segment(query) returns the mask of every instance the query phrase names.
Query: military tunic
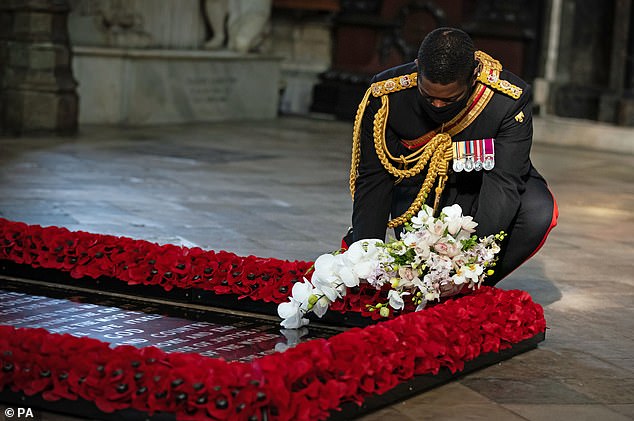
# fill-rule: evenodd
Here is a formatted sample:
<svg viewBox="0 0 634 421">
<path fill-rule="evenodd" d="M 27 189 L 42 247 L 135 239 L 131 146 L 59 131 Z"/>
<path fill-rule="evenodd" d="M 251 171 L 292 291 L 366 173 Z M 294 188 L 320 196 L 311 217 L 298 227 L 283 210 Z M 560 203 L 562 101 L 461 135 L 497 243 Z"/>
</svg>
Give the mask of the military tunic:
<svg viewBox="0 0 634 421">
<path fill-rule="evenodd" d="M 506 244 L 525 243 L 522 248 L 512 265 L 518 266 L 541 246 L 556 217 L 553 199 L 544 180 L 531 163 L 530 154 L 532 140 L 531 89 L 525 82 L 510 72 L 501 69 L 492 84 L 484 77 L 479 77 L 479 87 L 488 84 L 490 99 L 470 123 L 452 136 L 452 142 L 494 138 L 495 164 L 491 170 L 454 172 L 450 170 L 439 204 L 440 208 L 456 203 L 461 206 L 465 215 L 471 215 L 478 224 L 477 234 L 482 235 L 518 231 L 515 240 L 509 239 Z M 416 141 L 431 131 L 439 132 L 445 129 L 432 121 L 421 106 L 425 100 L 411 81 L 415 80 L 416 64 L 412 62 L 385 71 L 372 78 L 373 86 L 380 95 L 370 97 L 360 121 L 360 155 L 353 199 L 353 241 L 368 238 L 384 238 L 388 220 L 404 213 L 418 194 L 426 172 L 410 178 L 398 179 L 386 171 L 378 156 L 375 147 L 374 118 L 381 105 L 380 96 L 389 95 L 389 112 L 385 129 L 385 144 L 390 154 L 396 157 L 410 155 L 422 141 Z M 397 81 L 406 74 L 405 86 L 386 90 L 385 81 Z M 434 197 L 433 190 L 427 198 L 426 204 L 433 206 Z M 533 238 L 526 245 L 527 233 Z M 520 213 L 523 200 L 525 211 Z M 519 223 L 520 229 L 514 230 Z"/>
</svg>

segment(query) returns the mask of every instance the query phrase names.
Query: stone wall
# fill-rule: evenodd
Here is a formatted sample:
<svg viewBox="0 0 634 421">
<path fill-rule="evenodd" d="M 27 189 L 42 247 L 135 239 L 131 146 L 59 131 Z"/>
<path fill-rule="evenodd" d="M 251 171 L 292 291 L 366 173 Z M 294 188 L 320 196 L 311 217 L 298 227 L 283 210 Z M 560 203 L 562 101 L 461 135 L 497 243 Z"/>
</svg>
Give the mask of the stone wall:
<svg viewBox="0 0 634 421">
<path fill-rule="evenodd" d="M 318 82 L 318 75 L 331 67 L 332 47 L 332 28 L 329 15 L 319 14 L 313 14 L 305 15 L 300 18 L 290 14 L 279 11 L 273 14 L 271 34 L 264 48 L 271 54 L 282 58 L 281 67 L 281 87 L 280 112 L 287 114 L 308 114 L 312 99 L 313 86 Z"/>
<path fill-rule="evenodd" d="M 65 0 L 4 0 L 0 5 L 0 59 L 2 63 L 0 75 L 0 133 L 15 135 L 38 132 L 65 134 L 74 134 L 77 129 L 77 96 L 75 92 L 76 83 L 71 70 L 71 54 L 66 23 L 69 8 Z"/>
</svg>

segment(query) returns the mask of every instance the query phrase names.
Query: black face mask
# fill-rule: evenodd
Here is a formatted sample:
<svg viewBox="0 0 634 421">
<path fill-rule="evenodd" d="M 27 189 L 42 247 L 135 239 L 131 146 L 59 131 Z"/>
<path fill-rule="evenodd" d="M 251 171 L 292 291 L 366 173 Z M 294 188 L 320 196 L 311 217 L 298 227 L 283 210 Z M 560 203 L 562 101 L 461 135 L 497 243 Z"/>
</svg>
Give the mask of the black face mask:
<svg viewBox="0 0 634 421">
<path fill-rule="evenodd" d="M 466 106 L 469 95 L 465 95 L 464 98 L 453 103 L 440 107 L 435 107 L 426 99 L 421 97 L 420 100 L 421 106 L 431 120 L 438 124 L 446 123 L 459 114 Z"/>
</svg>

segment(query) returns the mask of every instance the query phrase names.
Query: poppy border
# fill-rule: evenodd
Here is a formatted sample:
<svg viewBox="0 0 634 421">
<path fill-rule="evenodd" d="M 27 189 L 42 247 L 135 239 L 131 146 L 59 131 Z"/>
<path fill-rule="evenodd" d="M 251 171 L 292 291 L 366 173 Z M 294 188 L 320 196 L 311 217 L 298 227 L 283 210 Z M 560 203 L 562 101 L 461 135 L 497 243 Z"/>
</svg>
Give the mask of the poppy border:
<svg viewBox="0 0 634 421">
<path fill-rule="evenodd" d="M 500 354 L 526 341 L 543 336 L 546 326 L 542 307 L 522 291 L 482 287 L 469 295 L 449 300 L 419 312 L 406 313 L 364 328 L 353 328 L 326 339 L 313 339 L 281 353 L 264 356 L 247 363 L 204 357 L 195 354 L 167 353 L 154 347 L 136 348 L 129 346 L 110 348 L 109 344 L 97 340 L 50 333 L 45 330 L 0 326 L 0 388 L 51 401 L 80 399 L 92 402 L 103 412 L 131 409 L 153 414 L 170 413 L 183 420 L 210 419 L 320 420 L 328 418 L 340 407 L 352 404 L 360 406 L 369 397 L 386 393 L 403 383 L 427 375 L 437 375 L 444 369 L 455 375 L 465 369 L 465 364 L 491 353 Z M 0 220 L 0 259 L 36 268 L 48 268 L 68 273 L 75 279 L 104 277 L 118 279 L 132 285 L 161 285 L 165 290 L 195 288 L 261 301 L 277 303 L 286 300 L 292 285 L 310 269 L 311 263 L 270 259 L 168 245 L 160 245 L 141 240 Z M 363 312 L 363 291 L 350 296 L 339 310 Z"/>
</svg>

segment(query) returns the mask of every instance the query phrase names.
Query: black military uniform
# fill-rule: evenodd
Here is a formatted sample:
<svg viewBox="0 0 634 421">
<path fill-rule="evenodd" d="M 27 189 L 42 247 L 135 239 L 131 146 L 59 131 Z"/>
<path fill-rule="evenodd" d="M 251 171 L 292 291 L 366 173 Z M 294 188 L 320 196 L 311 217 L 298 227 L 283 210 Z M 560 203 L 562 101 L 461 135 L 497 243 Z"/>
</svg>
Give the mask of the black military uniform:
<svg viewBox="0 0 634 421">
<path fill-rule="evenodd" d="M 390 165 L 401 168 L 409 167 L 398 160 L 425 146 L 435 134 L 446 132 L 451 135 L 454 166 L 450 163 L 444 188 L 438 202 L 438 209 L 456 203 L 461 206 L 465 215 L 471 215 L 478 224 L 477 234 L 482 236 L 504 231 L 508 233 L 495 274 L 487 283 L 492 284 L 504 277 L 537 251 L 556 222 L 557 213 L 556 204 L 544 180 L 533 166 L 529 157 L 532 140 L 531 94 L 529 85 L 508 71 L 502 70 L 500 63 L 479 51 L 475 56 L 480 62 L 478 77 L 467 106 L 460 117 L 440 126 L 432 121 L 422 106 L 424 99 L 416 87 L 416 66 L 414 62 L 386 70 L 373 78 L 373 83 L 360 107 L 355 124 L 358 160 L 355 168 L 353 146 L 353 167 L 351 171 L 351 187 L 354 196 L 352 241 L 368 238 L 384 238 L 389 217 L 395 218 L 407 211 L 420 190 L 427 171 L 402 179 L 388 172 L 379 155 L 391 156 Z M 483 145 L 481 139 L 494 139 L 494 167 L 489 169 L 482 168 L 482 162 L 468 171 L 455 165 L 455 161 L 466 162 L 460 151 L 460 145 Z M 376 115 L 382 108 L 387 114 L 383 139 Z M 426 198 L 427 205 L 434 206 L 434 190 Z M 379 145 L 382 140 L 386 150 L 381 151 Z"/>
</svg>

